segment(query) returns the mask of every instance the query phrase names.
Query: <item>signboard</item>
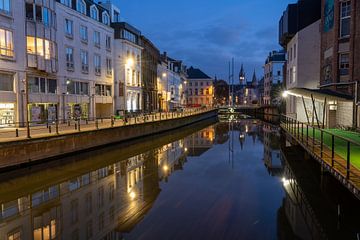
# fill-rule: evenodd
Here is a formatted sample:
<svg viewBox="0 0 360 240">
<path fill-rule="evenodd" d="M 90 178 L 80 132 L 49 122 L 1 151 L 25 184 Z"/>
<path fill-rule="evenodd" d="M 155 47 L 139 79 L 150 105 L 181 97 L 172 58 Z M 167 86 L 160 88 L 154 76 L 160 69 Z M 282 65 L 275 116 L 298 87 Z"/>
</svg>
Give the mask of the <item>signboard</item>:
<svg viewBox="0 0 360 240">
<path fill-rule="evenodd" d="M 41 120 L 41 108 L 37 106 L 32 106 L 31 111 L 31 121 L 34 122 L 40 122 Z"/>
<path fill-rule="evenodd" d="M 326 0 L 325 4 L 324 15 L 324 32 L 328 32 L 331 31 L 334 25 L 334 0 Z"/>
<path fill-rule="evenodd" d="M 49 106 L 48 109 L 48 121 L 50 122 L 54 122 L 56 121 L 56 117 L 57 113 L 56 108 L 55 106 Z"/>
</svg>

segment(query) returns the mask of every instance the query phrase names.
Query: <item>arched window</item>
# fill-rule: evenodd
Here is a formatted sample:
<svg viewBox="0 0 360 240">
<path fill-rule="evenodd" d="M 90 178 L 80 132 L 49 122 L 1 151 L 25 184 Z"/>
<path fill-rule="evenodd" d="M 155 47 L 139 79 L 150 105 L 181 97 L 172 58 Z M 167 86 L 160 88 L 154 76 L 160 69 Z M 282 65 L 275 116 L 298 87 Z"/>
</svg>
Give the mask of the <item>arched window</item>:
<svg viewBox="0 0 360 240">
<path fill-rule="evenodd" d="M 111 24 L 110 23 L 110 19 L 109 15 L 105 10 L 102 15 L 102 22 L 107 25 Z"/>
<path fill-rule="evenodd" d="M 77 5 L 76 7 L 78 12 L 82 13 L 82 14 L 86 15 L 86 4 L 84 0 L 77 0 Z"/>
<path fill-rule="evenodd" d="M 98 14 L 99 16 L 98 10 L 95 5 L 92 5 L 90 8 L 90 14 L 91 18 L 92 18 L 98 21 L 99 19 Z"/>
</svg>

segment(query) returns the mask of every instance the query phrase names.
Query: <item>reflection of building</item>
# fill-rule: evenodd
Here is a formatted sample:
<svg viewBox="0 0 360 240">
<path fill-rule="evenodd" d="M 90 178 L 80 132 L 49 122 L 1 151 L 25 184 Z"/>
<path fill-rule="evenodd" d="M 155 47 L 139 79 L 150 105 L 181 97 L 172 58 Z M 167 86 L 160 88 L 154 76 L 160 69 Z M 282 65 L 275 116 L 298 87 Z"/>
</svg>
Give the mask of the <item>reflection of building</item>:
<svg viewBox="0 0 360 240">
<path fill-rule="evenodd" d="M 214 144 L 215 136 L 215 131 L 214 126 L 211 126 L 195 133 L 193 135 L 189 136 L 185 139 L 185 145 L 188 151 L 188 156 L 200 156 L 204 153 L 210 149 L 211 149 Z"/>
<path fill-rule="evenodd" d="M 272 176 L 279 176 L 282 174 L 283 170 L 283 165 L 281 161 L 280 155 L 279 142 L 278 129 L 271 129 L 274 128 L 270 125 L 265 125 L 267 124 L 263 125 L 263 133 L 264 155 L 264 163 L 267 168 Z"/>
</svg>

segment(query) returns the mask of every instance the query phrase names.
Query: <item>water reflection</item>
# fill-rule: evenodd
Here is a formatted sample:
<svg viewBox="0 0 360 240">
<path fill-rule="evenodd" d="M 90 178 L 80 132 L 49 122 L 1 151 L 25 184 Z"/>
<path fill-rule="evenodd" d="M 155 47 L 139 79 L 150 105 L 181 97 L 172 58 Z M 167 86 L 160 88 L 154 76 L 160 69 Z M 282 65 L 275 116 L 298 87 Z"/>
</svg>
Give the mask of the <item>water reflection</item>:
<svg viewBox="0 0 360 240">
<path fill-rule="evenodd" d="M 214 124 L 198 124 L 179 131 L 134 144 L 120 145 L 71 157 L 64 162 L 52 163 L 48 166 L 22 171 L 15 179 L 13 174 L 1 175 L 0 192 L 0 239 L 173 239 L 317 239 L 328 238 L 333 226 L 326 220 L 329 215 L 338 224 L 337 218 L 333 214 L 325 215 L 317 210 L 326 207 L 325 211 L 333 213 L 334 207 L 329 203 L 320 208 L 318 204 L 325 196 L 311 188 L 305 179 L 311 179 L 311 183 L 318 183 L 319 173 L 310 169 L 317 168 L 300 169 L 305 164 L 292 161 L 300 156 L 282 142 L 278 127 L 251 119 L 238 119 Z M 357 228 L 352 228 L 352 237 Z M 340 233 L 349 226 L 336 232 Z"/>
</svg>

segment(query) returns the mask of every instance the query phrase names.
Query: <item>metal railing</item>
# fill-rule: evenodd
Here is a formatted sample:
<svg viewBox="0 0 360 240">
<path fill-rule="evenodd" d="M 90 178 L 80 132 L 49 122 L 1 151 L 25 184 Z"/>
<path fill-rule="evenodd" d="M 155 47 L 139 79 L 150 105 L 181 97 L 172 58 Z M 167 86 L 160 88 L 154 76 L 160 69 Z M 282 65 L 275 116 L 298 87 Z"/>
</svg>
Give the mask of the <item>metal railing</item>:
<svg viewBox="0 0 360 240">
<path fill-rule="evenodd" d="M 281 126 L 289 133 L 300 143 L 314 154 L 315 154 L 323 160 L 328 163 L 330 167 L 334 169 L 348 180 L 351 180 L 356 183 L 359 188 L 360 184 L 360 172 L 359 168 L 360 164 L 360 143 L 342 136 L 337 135 L 329 131 L 297 120 L 291 117 L 285 116 L 281 116 Z"/>
<path fill-rule="evenodd" d="M 198 114 L 212 110 L 214 108 L 192 108 L 190 109 L 186 109 L 180 112 L 168 112 L 140 113 L 128 113 L 121 117 L 117 116 L 113 116 L 90 119 L 58 119 L 49 121 L 35 122 L 29 122 L 29 130 L 26 126 L 28 124 L 24 122 L 18 123 L 14 123 L 14 127 L 9 128 L 0 128 L 0 142 L 4 142 L 31 138 L 44 137 L 74 133 L 79 132 L 88 131 L 133 125 L 180 118 Z M 22 127 L 15 127 L 16 126 L 24 126 Z"/>
</svg>

